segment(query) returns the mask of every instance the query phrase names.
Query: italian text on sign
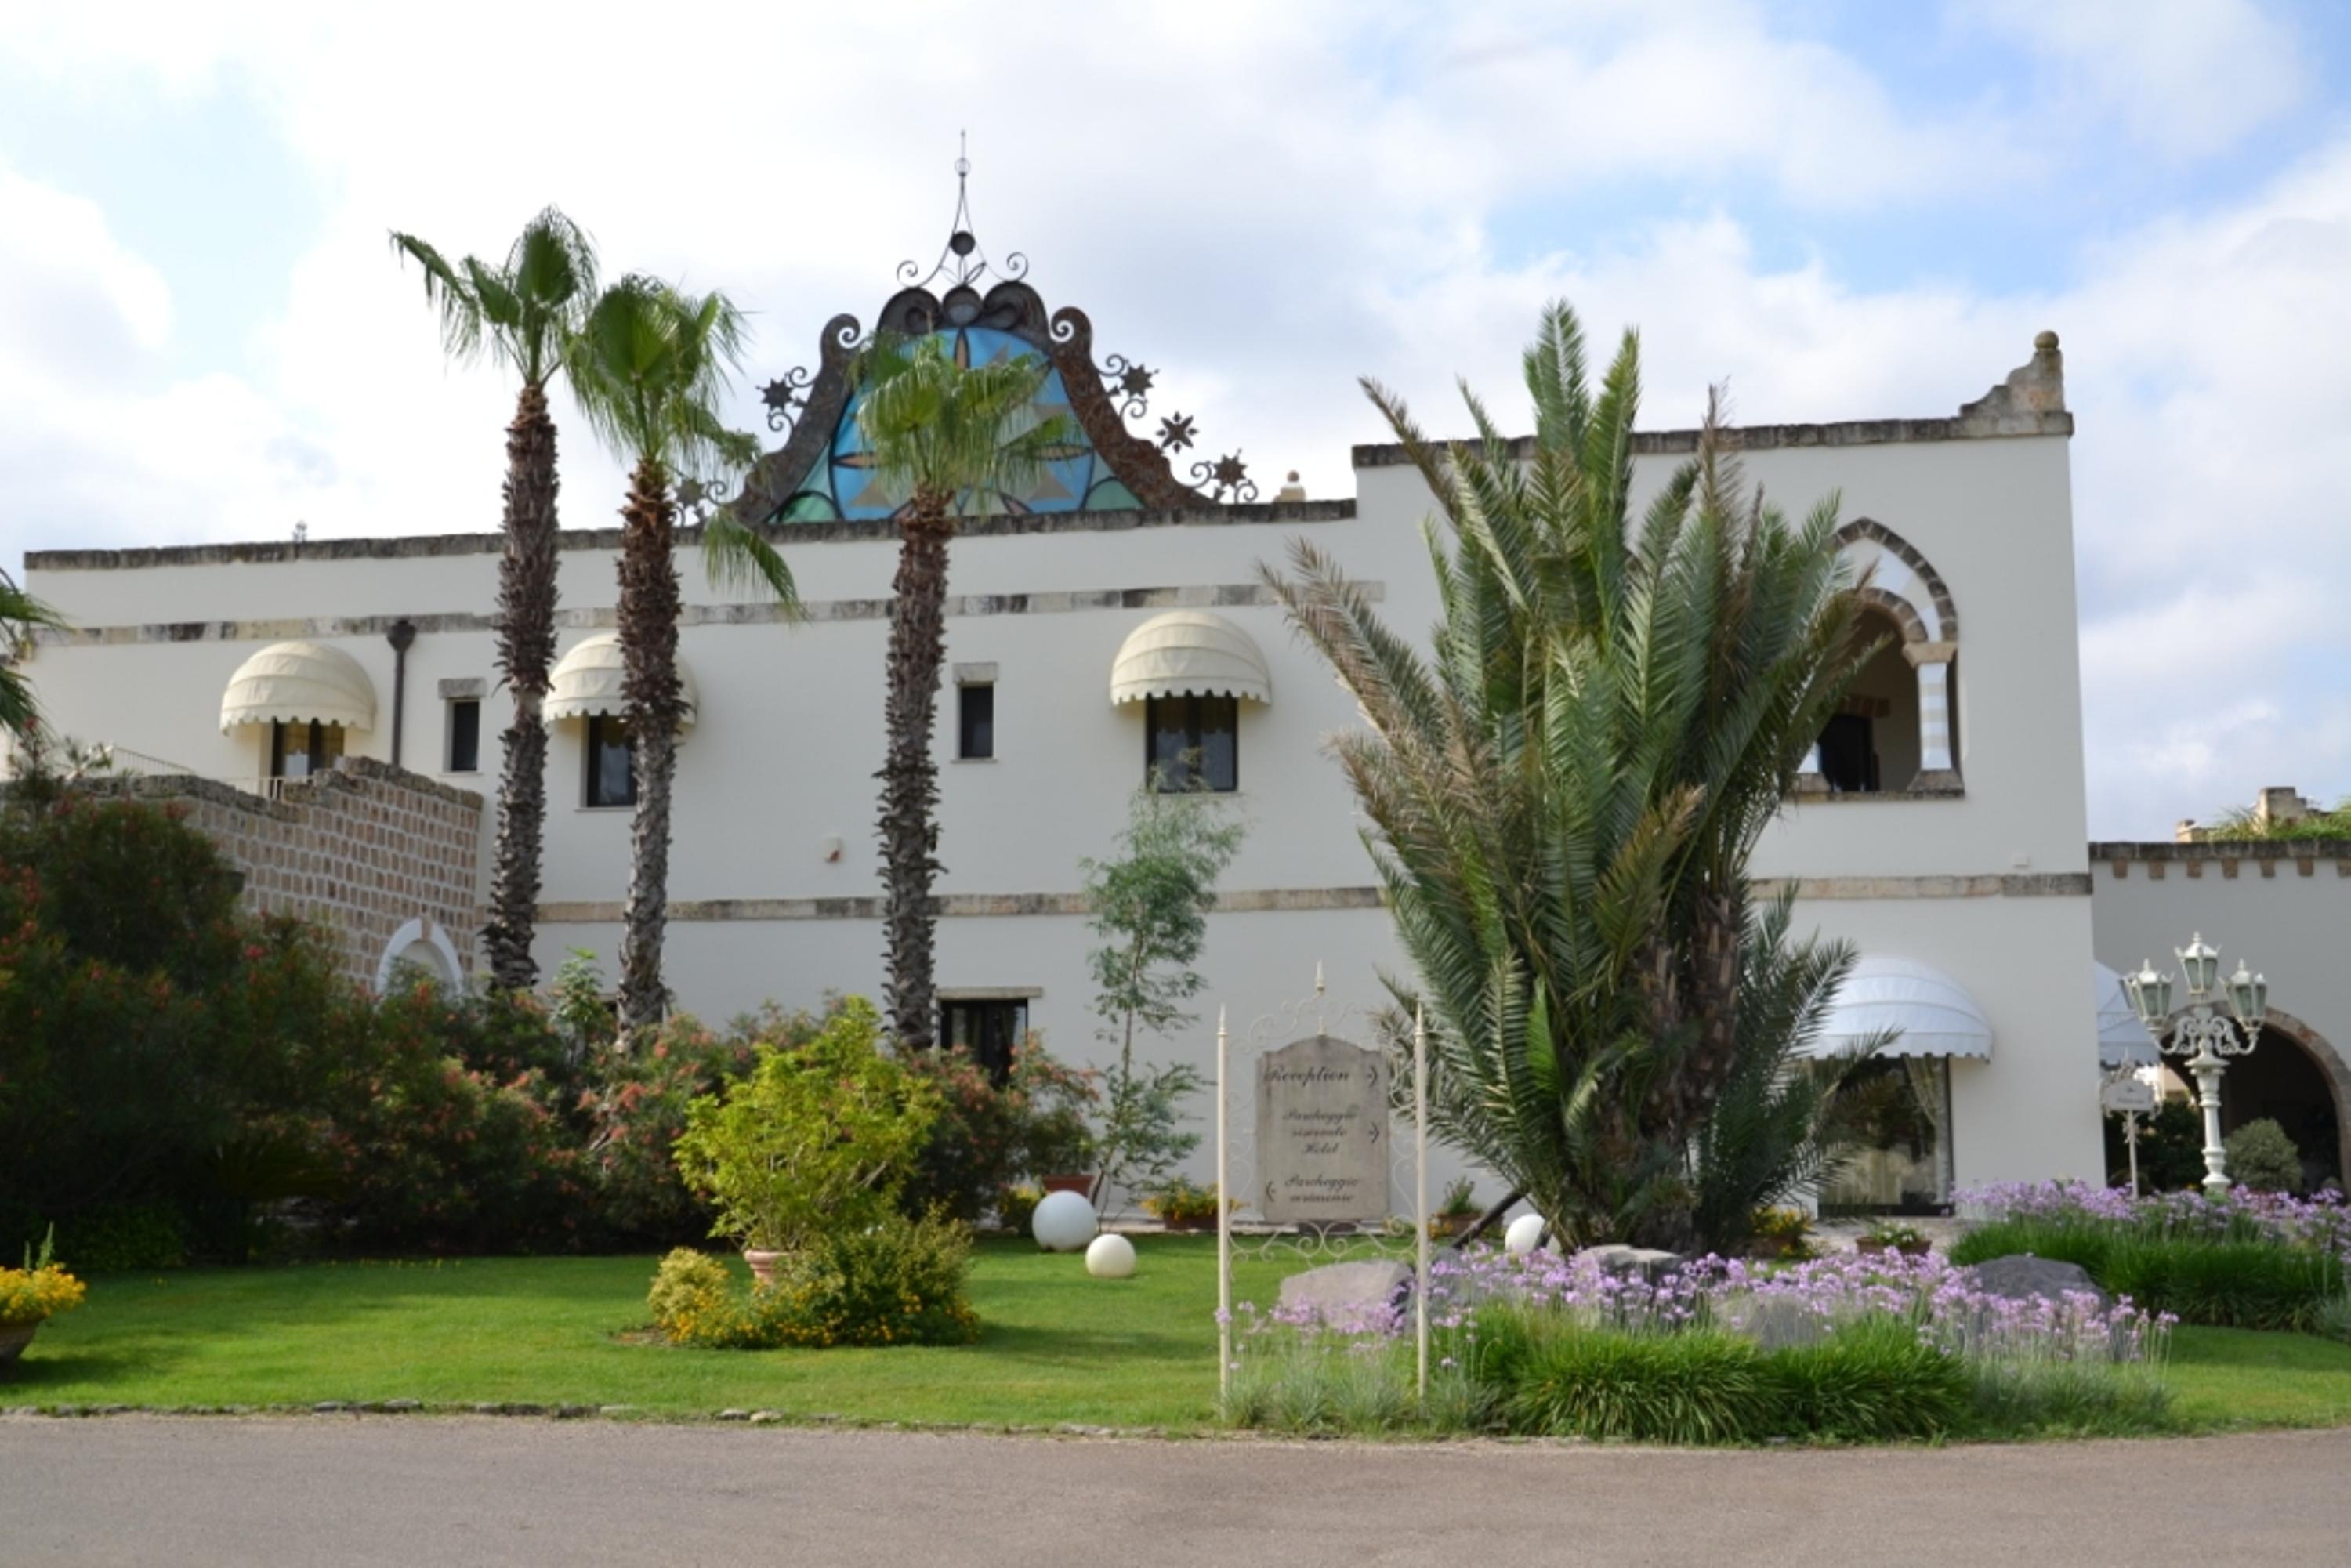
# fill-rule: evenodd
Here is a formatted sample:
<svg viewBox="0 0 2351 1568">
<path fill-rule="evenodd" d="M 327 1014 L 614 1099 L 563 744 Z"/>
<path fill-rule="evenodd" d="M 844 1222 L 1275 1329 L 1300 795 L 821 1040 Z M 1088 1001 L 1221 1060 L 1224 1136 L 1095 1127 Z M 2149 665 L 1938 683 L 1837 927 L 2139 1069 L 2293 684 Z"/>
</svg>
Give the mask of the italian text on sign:
<svg viewBox="0 0 2351 1568">
<path fill-rule="evenodd" d="M 1387 1063 L 1382 1054 L 1326 1035 L 1318 1035 L 1265 1053 L 1259 1058 L 1257 1103 L 1258 1202 L 1265 1219 L 1279 1224 L 1330 1225 L 1384 1221 L 1388 1217 L 1389 1126 Z"/>
</svg>

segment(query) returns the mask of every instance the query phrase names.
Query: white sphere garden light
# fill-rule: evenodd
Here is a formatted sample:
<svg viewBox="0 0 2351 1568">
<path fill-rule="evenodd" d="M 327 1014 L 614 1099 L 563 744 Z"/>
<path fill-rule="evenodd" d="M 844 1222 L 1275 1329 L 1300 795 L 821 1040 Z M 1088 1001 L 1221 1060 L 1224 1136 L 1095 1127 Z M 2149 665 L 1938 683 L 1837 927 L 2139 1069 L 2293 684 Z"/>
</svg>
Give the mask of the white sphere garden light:
<svg viewBox="0 0 2351 1568">
<path fill-rule="evenodd" d="M 1085 1266 L 1090 1276 L 1108 1280 L 1123 1280 L 1133 1276 L 1136 1268 L 1136 1255 L 1134 1248 L 1126 1237 L 1114 1233 L 1104 1233 L 1095 1238 L 1086 1249 Z"/>
<path fill-rule="evenodd" d="M 2226 983 L 2229 1017 L 2219 1012 L 2219 954 L 2196 934 L 2188 948 L 2175 950 L 2187 987 L 2186 1006 L 2175 1022 L 2173 1014 L 2174 979 L 2144 963 L 2138 973 L 2123 977 L 2130 1002 L 2166 1055 L 2189 1057 L 2186 1065 L 2196 1080 L 2204 1123 L 2205 1191 L 2214 1199 L 2225 1195 L 2230 1186 L 2220 1130 L 2220 1083 L 2226 1058 L 2246 1055 L 2253 1050 L 2266 1014 L 2267 982 L 2241 961 Z"/>
<path fill-rule="evenodd" d="M 1081 1250 L 1097 1235 L 1100 1220 L 1093 1207 L 1081 1193 L 1064 1191 L 1047 1194 L 1032 1212 L 1030 1228 L 1032 1235 L 1041 1248 L 1048 1251 L 1066 1252 Z"/>
<path fill-rule="evenodd" d="M 1507 1253 L 1513 1256 L 1527 1256 L 1532 1254 L 1541 1243 L 1547 1223 L 1540 1214 L 1529 1213 L 1519 1217 L 1510 1222 L 1505 1230 L 1504 1246 Z"/>
</svg>

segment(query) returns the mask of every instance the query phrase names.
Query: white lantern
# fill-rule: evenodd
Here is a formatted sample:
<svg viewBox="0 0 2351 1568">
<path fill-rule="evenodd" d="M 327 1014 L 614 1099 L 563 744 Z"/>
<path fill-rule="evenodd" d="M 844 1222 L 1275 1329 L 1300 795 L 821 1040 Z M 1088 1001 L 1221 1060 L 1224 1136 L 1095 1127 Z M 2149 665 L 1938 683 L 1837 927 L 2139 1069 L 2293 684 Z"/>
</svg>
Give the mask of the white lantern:
<svg viewBox="0 0 2351 1568">
<path fill-rule="evenodd" d="M 1032 1236 L 1045 1251 L 1068 1252 L 1082 1249 L 1097 1234 L 1100 1221 L 1092 1206 L 1081 1193 L 1064 1191 L 1047 1194 L 1033 1211 L 1030 1228 Z"/>
<path fill-rule="evenodd" d="M 1546 1225 L 1544 1218 L 1540 1214 L 1529 1213 L 1513 1219 L 1505 1231 L 1504 1246 L 1507 1252 L 1514 1256 L 1527 1256 L 1534 1252 L 1541 1241 Z"/>
<path fill-rule="evenodd" d="M 1130 1278 L 1136 1270 L 1136 1254 L 1132 1243 L 1123 1236 L 1113 1233 L 1105 1233 L 1095 1238 L 1086 1249 L 1085 1265 L 1089 1275 L 1099 1279 L 1120 1280 Z"/>
</svg>

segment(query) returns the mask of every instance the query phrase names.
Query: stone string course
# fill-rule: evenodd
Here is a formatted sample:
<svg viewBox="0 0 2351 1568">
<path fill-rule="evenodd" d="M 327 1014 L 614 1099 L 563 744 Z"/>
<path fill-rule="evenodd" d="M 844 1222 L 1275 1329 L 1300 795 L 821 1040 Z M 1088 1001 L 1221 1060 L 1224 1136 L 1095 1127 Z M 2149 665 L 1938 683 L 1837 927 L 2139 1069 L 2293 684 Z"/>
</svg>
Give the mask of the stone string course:
<svg viewBox="0 0 2351 1568">
<path fill-rule="evenodd" d="M 122 624 L 41 631 L 37 642 L 73 646 L 258 641 L 347 636 L 379 637 L 403 621 L 423 633 L 494 631 L 497 617 L 489 612 L 444 612 L 393 615 L 335 617 L 287 617 L 238 621 Z M 1243 583 L 949 595 L 944 612 L 950 618 L 1066 613 L 1103 611 L 1272 606 L 1280 601 L 1262 584 Z M 682 627 L 783 623 L 794 618 L 774 603 L 743 602 L 684 606 L 678 622 Z M 888 598 L 809 601 L 800 607 L 797 618 L 812 622 L 883 620 L 890 611 Z M 559 629 L 613 630 L 618 624 L 614 607 L 576 606 L 557 611 L 553 621 Z M 1355 585 L 1369 602 L 1384 601 L 1385 584 L 1375 580 Z"/>
<path fill-rule="evenodd" d="M 477 895 L 484 800 L 372 758 L 344 758 L 330 773 L 286 784 L 274 800 L 218 781 L 182 776 L 150 776 L 96 781 L 95 791 L 177 805 L 244 874 L 240 902 L 252 912 L 313 919 L 333 933 L 345 975 L 371 986 L 387 946 L 408 921 L 422 918 L 444 928 L 470 974 L 475 934 L 482 922 Z"/>
</svg>

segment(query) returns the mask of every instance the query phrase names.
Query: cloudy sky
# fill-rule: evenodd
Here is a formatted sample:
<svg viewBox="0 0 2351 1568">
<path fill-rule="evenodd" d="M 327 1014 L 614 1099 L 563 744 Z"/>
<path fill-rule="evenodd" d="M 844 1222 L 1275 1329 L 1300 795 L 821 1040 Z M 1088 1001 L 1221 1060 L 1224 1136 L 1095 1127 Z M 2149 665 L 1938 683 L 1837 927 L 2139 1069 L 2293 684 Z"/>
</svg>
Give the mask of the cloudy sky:
<svg viewBox="0 0 2351 1568">
<path fill-rule="evenodd" d="M 2351 789 L 2351 6 L 2252 0 L 1823 0 L 1411 5 L 1366 3 L 669 5 L 621 28 L 572 6 L 533 21 L 499 5 L 0 5 L 0 566 L 38 548 L 381 534 L 493 528 L 507 390 L 492 372 L 446 370 L 417 287 L 386 253 L 387 227 L 414 229 L 453 250 L 499 250 L 530 211 L 553 201 L 590 227 L 609 265 L 726 287 L 757 319 L 739 422 L 756 427 L 755 382 L 811 359 L 820 323 L 841 309 L 870 318 L 902 258 L 935 256 L 952 207 L 956 132 L 970 131 L 976 227 L 990 251 L 1023 250 L 1048 300 L 1088 308 L 1099 345 L 1165 368 L 1157 405 L 1197 413 L 1206 444 L 1347 495 L 1347 444 L 1378 435 L 1351 382 L 1374 371 L 1434 414 L 1463 373 L 1509 408 L 1516 352 L 1545 298 L 1568 297 L 1597 329 L 1644 329 L 1650 424 L 1687 424 L 1718 379 L 1751 422 L 1948 413 L 2026 357 L 2034 329 L 2055 327 L 2068 355 L 2093 833 L 2147 836 L 2280 782 L 2333 799 Z M 566 521 L 585 527 L 619 498 L 615 470 L 567 432 Z"/>
</svg>

